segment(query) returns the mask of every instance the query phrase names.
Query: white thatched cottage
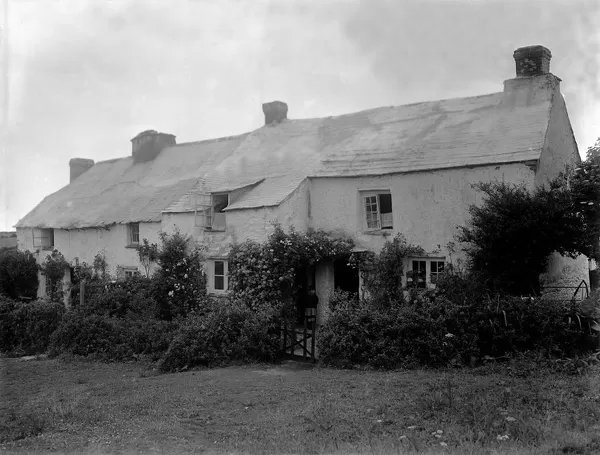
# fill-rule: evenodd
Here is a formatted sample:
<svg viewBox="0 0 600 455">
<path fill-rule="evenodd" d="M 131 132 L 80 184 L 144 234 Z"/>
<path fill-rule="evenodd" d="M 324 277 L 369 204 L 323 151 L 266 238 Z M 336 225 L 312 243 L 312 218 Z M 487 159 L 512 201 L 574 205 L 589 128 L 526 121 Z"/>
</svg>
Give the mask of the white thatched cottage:
<svg viewBox="0 0 600 455">
<path fill-rule="evenodd" d="M 457 226 L 468 222 L 468 205 L 479 202 L 481 196 L 470 187 L 473 183 L 495 179 L 538 186 L 580 160 L 560 86 L 560 79 L 549 72 L 550 50 L 538 45 L 515 50 L 516 74 L 499 93 L 401 106 L 383 107 L 340 116 L 315 119 L 287 119 L 287 104 L 280 102 L 264 103 L 265 124 L 256 130 L 237 136 L 176 145 L 174 136 L 147 130 L 133 139 L 132 156 L 95 163 L 90 160 L 72 159 L 70 184 L 46 198 L 17 224 L 19 248 L 36 251 L 41 261 L 49 249 L 58 248 L 68 260 L 92 261 L 97 252 L 104 249 L 113 272 L 119 267 L 133 274 L 139 266 L 135 246 L 144 238 L 157 242 L 158 233 L 178 228 L 209 248 L 207 264 L 210 292 L 219 293 L 227 289 L 227 256 L 230 243 L 248 238 L 265 240 L 274 222 L 301 230 L 319 228 L 353 237 L 360 248 L 378 250 L 389 236 L 401 231 L 411 243 L 421 245 L 429 254 L 408 260 L 407 269 L 425 270 L 428 284 L 448 258 L 447 244 L 453 240 Z M 359 283 L 344 267 L 322 262 L 314 272 L 317 292 L 322 303 L 337 282 L 351 288 Z M 557 257 L 551 263 L 550 278 L 562 278 L 564 282 L 575 283 L 587 278 L 587 261 L 572 261 Z"/>
</svg>

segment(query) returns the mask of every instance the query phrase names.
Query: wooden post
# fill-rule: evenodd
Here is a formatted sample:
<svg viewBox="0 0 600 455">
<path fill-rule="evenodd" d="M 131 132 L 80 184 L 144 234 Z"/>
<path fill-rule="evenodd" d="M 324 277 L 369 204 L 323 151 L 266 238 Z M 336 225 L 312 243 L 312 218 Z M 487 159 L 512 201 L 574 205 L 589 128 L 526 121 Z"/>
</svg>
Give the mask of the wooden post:
<svg viewBox="0 0 600 455">
<path fill-rule="evenodd" d="M 311 347 L 311 353 L 313 362 L 317 361 L 316 360 L 315 353 L 315 346 L 316 326 L 316 316 L 315 316 L 312 321 L 312 328 Z"/>
<path fill-rule="evenodd" d="M 282 349 L 284 354 L 286 353 L 287 341 L 287 321 L 284 317 L 283 326 L 283 344 Z"/>
<path fill-rule="evenodd" d="M 80 306 L 83 306 L 85 301 L 85 279 L 83 279 L 80 283 L 80 298 L 79 300 Z"/>
<path fill-rule="evenodd" d="M 303 337 L 303 357 L 305 361 L 307 357 L 307 318 L 306 313 L 304 317 Z"/>
</svg>

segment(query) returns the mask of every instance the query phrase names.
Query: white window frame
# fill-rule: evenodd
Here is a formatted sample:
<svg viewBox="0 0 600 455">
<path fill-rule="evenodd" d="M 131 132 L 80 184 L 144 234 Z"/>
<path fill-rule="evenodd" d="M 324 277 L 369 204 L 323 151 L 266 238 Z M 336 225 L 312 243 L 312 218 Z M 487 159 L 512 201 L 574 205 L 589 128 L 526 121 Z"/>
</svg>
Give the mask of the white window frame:
<svg viewBox="0 0 600 455">
<path fill-rule="evenodd" d="M 43 250 L 53 250 L 55 241 L 54 238 L 54 229 L 44 228 L 32 228 L 32 234 L 33 244 L 34 248 L 39 248 Z"/>
<path fill-rule="evenodd" d="M 432 259 L 429 264 L 430 269 L 429 272 L 429 281 L 431 285 L 436 285 L 440 275 L 443 274 L 446 268 L 445 265 L 446 264 L 445 260 L 439 259 Z M 432 267 L 435 262 L 436 266 L 436 272 L 434 272 Z M 441 272 L 440 269 L 440 263 L 441 265 Z"/>
<path fill-rule="evenodd" d="M 128 229 L 127 233 L 128 237 L 128 245 L 131 246 L 138 246 L 140 243 L 140 223 L 129 223 L 127 229 Z M 134 234 L 133 230 L 134 226 L 137 226 L 137 241 L 134 240 Z"/>
<path fill-rule="evenodd" d="M 435 288 L 437 279 L 441 273 L 445 270 L 446 261 L 446 257 L 408 257 L 408 263 L 407 272 L 413 272 L 413 262 L 416 261 L 421 262 L 425 262 L 425 281 L 424 286 L 418 287 L 417 285 L 417 289 L 428 289 Z M 439 267 L 439 263 L 443 263 L 443 268 L 442 272 L 431 272 L 432 268 L 431 267 L 432 263 L 436 263 Z M 407 287 L 415 288 L 414 281 L 409 284 L 407 279 Z M 431 279 L 434 273 L 436 277 L 435 281 Z M 413 276 L 413 281 L 415 278 Z M 439 268 L 435 267 L 439 270 Z"/>
<path fill-rule="evenodd" d="M 225 294 L 228 290 L 228 260 L 225 258 L 215 258 L 210 260 L 209 271 L 209 285 L 211 293 L 220 294 Z M 216 277 L 223 277 L 223 289 L 216 289 Z M 217 263 L 223 263 L 223 275 L 216 275 L 216 269 Z"/>
<path fill-rule="evenodd" d="M 138 267 L 123 267 L 123 276 L 126 278 L 132 278 L 135 276 L 139 276 L 141 275 Z"/>
<path fill-rule="evenodd" d="M 361 224 L 365 231 L 393 230 L 393 207 L 390 213 L 392 217 L 391 226 L 382 226 L 382 218 L 380 196 L 383 195 L 390 195 L 393 205 L 393 199 L 390 190 L 360 190 L 361 202 L 361 216 L 362 220 Z M 377 219 L 369 220 L 369 214 L 375 213 Z M 375 206 L 375 212 L 368 212 L 367 208 Z M 369 226 L 369 221 L 375 221 L 375 225 Z"/>
<path fill-rule="evenodd" d="M 216 193 L 212 194 L 196 195 L 196 201 L 195 216 L 196 218 L 195 225 L 202 228 L 206 231 L 226 231 L 226 217 L 224 212 L 215 212 L 214 209 L 216 196 L 227 196 L 227 201 L 226 208 L 230 203 L 230 193 Z M 197 220 L 201 217 L 201 221 Z M 218 218 L 218 222 L 214 221 Z"/>
</svg>

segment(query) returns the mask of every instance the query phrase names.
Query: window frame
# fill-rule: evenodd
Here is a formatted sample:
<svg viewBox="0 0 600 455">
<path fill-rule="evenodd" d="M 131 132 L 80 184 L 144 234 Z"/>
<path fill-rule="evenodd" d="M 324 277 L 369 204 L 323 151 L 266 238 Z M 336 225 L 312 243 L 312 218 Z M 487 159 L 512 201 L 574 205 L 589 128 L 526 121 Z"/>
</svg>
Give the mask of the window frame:
<svg viewBox="0 0 600 455">
<path fill-rule="evenodd" d="M 435 288 L 437 280 L 440 274 L 444 272 L 446 268 L 446 257 L 435 256 L 437 257 L 409 257 L 408 260 L 406 278 L 406 286 L 411 288 L 420 289 L 428 289 Z M 425 270 L 419 272 L 424 274 L 424 280 L 423 285 L 415 285 L 414 281 L 415 277 L 413 275 L 415 262 L 421 263 L 425 262 Z M 437 272 L 432 272 L 432 264 L 435 263 L 436 265 Z M 412 278 L 413 282 L 409 284 L 408 279 L 410 277 Z M 439 270 L 439 264 L 442 263 L 442 271 Z M 431 279 L 433 275 L 436 279 Z"/>
<path fill-rule="evenodd" d="M 226 230 L 226 220 L 223 209 L 230 205 L 230 193 L 227 192 L 223 193 L 212 193 L 207 195 L 203 195 L 202 205 L 196 202 L 195 217 L 196 217 L 195 226 L 201 228 L 205 231 L 209 231 L 222 232 Z M 217 225 L 215 222 L 216 215 L 220 215 L 224 218 L 222 226 Z M 215 211 L 215 204 L 225 202 L 225 206 L 218 211 Z M 226 201 L 221 200 L 221 202 L 215 199 L 226 197 Z M 201 223 L 198 223 L 197 217 L 202 217 Z"/>
<path fill-rule="evenodd" d="M 394 230 L 393 215 L 393 198 L 390 190 L 386 189 L 375 189 L 373 190 L 359 190 L 361 203 L 361 222 L 362 230 L 366 232 Z M 383 195 L 389 195 L 392 208 L 391 212 L 392 216 L 392 221 L 391 226 L 382 226 L 381 197 Z M 376 217 L 376 227 L 371 227 L 368 225 L 375 220 L 369 218 L 374 214 Z M 375 207 L 375 211 L 368 209 L 374 207 Z"/>
<path fill-rule="evenodd" d="M 224 258 L 214 258 L 210 260 L 212 263 L 210 267 L 210 289 L 212 293 L 219 294 L 225 294 L 228 290 L 228 259 Z M 216 286 L 216 281 L 217 277 L 222 278 L 223 282 L 223 288 L 219 290 Z M 222 274 L 216 274 L 217 263 L 222 263 L 223 267 Z"/>
<path fill-rule="evenodd" d="M 128 229 L 127 233 L 128 239 L 128 246 L 136 247 L 140 245 L 140 223 L 128 223 Z M 134 233 L 133 229 L 135 225 L 137 228 L 137 241 L 134 241 Z"/>
<path fill-rule="evenodd" d="M 429 279 L 431 284 L 436 285 L 440 275 L 444 273 L 445 269 L 445 264 L 446 264 L 445 260 L 435 260 L 435 259 L 430 261 L 430 266 Z M 433 272 L 433 267 L 432 269 L 433 264 L 436 264 L 436 272 Z M 441 271 L 440 268 L 440 263 L 441 265 Z"/>
<path fill-rule="evenodd" d="M 136 276 L 141 276 L 141 274 L 138 267 L 122 267 L 123 272 L 123 276 L 127 279 L 132 278 Z"/>
<path fill-rule="evenodd" d="M 32 240 L 34 248 L 38 248 L 42 250 L 53 250 L 55 241 L 54 234 L 54 229 L 50 228 L 32 228 Z M 36 231 L 40 234 L 36 236 Z M 39 242 L 36 242 L 36 239 L 39 239 Z M 44 239 L 48 239 L 45 243 Z"/>
</svg>

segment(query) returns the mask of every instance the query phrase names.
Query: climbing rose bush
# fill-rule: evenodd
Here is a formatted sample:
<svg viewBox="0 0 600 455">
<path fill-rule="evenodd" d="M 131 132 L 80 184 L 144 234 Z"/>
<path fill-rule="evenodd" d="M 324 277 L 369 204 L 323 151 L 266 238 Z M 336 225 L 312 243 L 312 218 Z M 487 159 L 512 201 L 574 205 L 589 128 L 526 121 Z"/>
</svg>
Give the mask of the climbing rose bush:
<svg viewBox="0 0 600 455">
<path fill-rule="evenodd" d="M 279 225 L 275 225 L 274 231 L 265 243 L 260 243 L 249 240 L 233 246 L 229 258 L 229 287 L 235 298 L 244 302 L 251 308 L 257 310 L 265 307 L 281 309 L 292 300 L 296 292 L 295 279 L 297 269 L 310 266 L 325 259 L 332 260 L 350 255 L 355 243 L 350 239 L 331 238 L 325 231 L 320 230 L 300 233 L 292 228 L 288 234 Z"/>
</svg>

